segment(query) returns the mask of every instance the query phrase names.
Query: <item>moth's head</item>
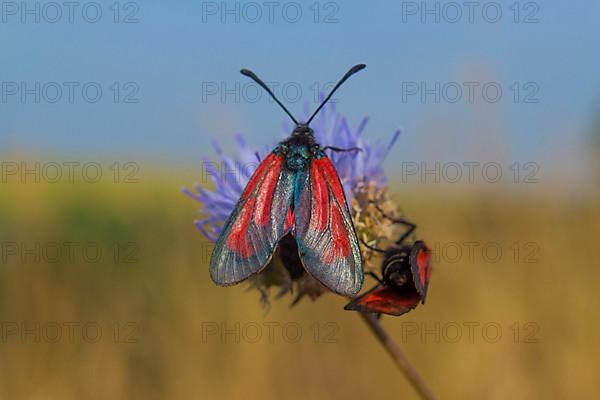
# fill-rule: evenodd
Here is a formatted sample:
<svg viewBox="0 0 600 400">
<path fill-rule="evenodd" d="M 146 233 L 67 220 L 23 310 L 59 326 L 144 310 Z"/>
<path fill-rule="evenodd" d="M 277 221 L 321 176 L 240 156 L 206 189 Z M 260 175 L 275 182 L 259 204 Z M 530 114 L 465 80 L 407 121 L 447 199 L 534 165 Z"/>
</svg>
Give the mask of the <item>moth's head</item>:
<svg viewBox="0 0 600 400">
<path fill-rule="evenodd" d="M 406 248 L 402 248 L 392 254 L 385 259 L 382 265 L 382 270 L 383 280 L 387 283 L 394 286 L 399 287 L 405 286 L 408 282 L 410 277 L 410 272 L 409 255 Z"/>
<path fill-rule="evenodd" d="M 301 122 L 296 125 L 292 133 L 292 135 L 313 135 L 313 130 L 307 125 L 309 124 L 303 123 Z"/>
</svg>

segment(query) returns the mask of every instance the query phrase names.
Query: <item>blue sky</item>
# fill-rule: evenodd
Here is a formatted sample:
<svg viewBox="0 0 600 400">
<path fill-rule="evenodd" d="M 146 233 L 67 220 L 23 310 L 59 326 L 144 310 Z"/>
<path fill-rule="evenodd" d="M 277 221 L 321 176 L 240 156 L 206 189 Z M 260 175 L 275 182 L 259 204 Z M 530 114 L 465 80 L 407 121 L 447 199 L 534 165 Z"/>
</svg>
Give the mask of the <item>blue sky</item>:
<svg viewBox="0 0 600 400">
<path fill-rule="evenodd" d="M 68 9 L 62 6 L 60 19 L 47 2 L 39 2 L 39 11 L 24 13 L 20 2 L 3 2 L 0 29 L 2 97 L 0 101 L 0 152 L 104 155 L 129 158 L 138 156 L 162 161 L 192 162 L 208 151 L 209 138 L 218 137 L 226 147 L 231 146 L 235 132 L 243 132 L 256 146 L 279 140 L 285 115 L 263 95 L 257 102 L 246 101 L 242 92 L 239 103 L 230 93 L 222 103 L 220 95 L 207 95 L 206 87 L 245 85 L 248 81 L 238 73 L 241 67 L 251 68 L 266 81 L 287 85 L 291 111 L 299 115 L 306 101 L 313 108 L 315 88 L 337 79 L 352 65 L 363 61 L 369 67 L 346 83 L 336 96 L 339 109 L 356 123 L 366 114 L 370 119 L 366 135 L 384 141 L 400 126 L 405 133 L 396 150 L 399 156 L 426 157 L 431 150 L 443 158 L 473 158 L 465 148 L 488 146 L 491 153 L 499 140 L 510 159 L 537 159 L 562 148 L 562 143 L 579 143 L 592 128 L 600 99 L 600 26 L 596 21 L 600 5 L 592 1 L 558 2 L 476 2 L 472 23 L 463 2 L 427 2 L 427 8 L 438 13 L 424 13 L 421 2 L 348 1 L 338 2 L 272 2 L 272 23 L 264 2 L 240 3 L 226 2 L 226 7 L 235 12 L 223 15 L 223 2 L 120 2 L 118 16 L 111 2 L 98 2 L 103 15 L 94 23 L 96 7 L 86 6 L 87 2 L 77 3 L 70 23 Z M 502 88 L 502 98 L 496 103 L 486 100 L 477 88 L 473 103 L 467 102 L 467 82 Z M 439 104 L 431 93 L 422 102 L 419 94 L 407 95 L 407 87 L 435 88 L 436 81 L 440 83 Z M 102 95 L 96 104 L 86 100 L 81 90 L 85 84 L 90 91 L 100 87 Z M 456 86 L 463 89 L 461 101 L 453 102 Z M 68 82 L 74 82 L 73 101 L 68 101 Z M 22 85 L 34 91 L 22 99 Z M 63 90 L 58 102 L 49 102 L 57 96 L 56 85 Z M 123 23 L 125 18 L 137 19 L 138 23 Z M 302 95 L 296 98 L 294 88 L 300 87 Z M 494 24 L 497 10 L 499 5 L 502 14 Z M 29 9 L 35 10 L 35 2 L 27 2 Z M 457 4 L 463 16 L 457 18 Z M 125 97 L 137 103 L 124 103 Z M 36 90 L 41 98 L 35 103 Z"/>
</svg>

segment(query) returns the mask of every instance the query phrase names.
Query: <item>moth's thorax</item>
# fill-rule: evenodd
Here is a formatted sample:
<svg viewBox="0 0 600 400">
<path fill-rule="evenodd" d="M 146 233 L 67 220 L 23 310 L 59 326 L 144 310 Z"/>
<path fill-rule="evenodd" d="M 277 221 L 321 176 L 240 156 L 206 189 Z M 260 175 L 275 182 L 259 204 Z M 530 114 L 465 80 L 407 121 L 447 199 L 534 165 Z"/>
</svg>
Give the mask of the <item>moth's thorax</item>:
<svg viewBox="0 0 600 400">
<path fill-rule="evenodd" d="M 311 128 L 304 124 L 298 124 L 290 137 L 279 144 L 275 151 L 276 154 L 281 154 L 285 159 L 287 168 L 293 171 L 304 170 L 308 165 L 309 161 L 313 158 L 319 158 L 323 155 L 319 145 L 315 140 L 313 132 Z"/>
</svg>

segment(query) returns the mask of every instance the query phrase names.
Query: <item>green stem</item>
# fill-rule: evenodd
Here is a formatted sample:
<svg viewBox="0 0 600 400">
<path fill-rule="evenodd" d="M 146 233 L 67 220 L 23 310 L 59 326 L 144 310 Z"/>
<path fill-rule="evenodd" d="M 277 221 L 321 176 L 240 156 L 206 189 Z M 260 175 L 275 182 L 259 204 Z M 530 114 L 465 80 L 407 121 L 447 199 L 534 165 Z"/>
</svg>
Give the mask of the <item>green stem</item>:
<svg viewBox="0 0 600 400">
<path fill-rule="evenodd" d="M 359 313 L 363 319 L 394 361 L 398 367 L 421 397 L 426 400 L 435 400 L 436 398 L 434 394 L 418 372 L 405 355 L 383 327 L 375 314 Z"/>
</svg>

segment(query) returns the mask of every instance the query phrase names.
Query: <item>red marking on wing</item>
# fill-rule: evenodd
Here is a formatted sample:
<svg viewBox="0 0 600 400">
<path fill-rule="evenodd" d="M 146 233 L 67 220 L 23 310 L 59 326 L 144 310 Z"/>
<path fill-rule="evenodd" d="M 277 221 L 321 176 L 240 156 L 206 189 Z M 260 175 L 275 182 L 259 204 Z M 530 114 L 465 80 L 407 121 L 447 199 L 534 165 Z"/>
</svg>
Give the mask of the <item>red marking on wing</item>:
<svg viewBox="0 0 600 400">
<path fill-rule="evenodd" d="M 283 230 L 284 234 L 295 229 L 295 218 L 294 214 L 291 209 L 288 209 L 288 210 L 284 224 L 284 226 Z"/>
<path fill-rule="evenodd" d="M 256 207 L 254 211 L 254 219 L 257 225 L 262 226 L 266 225 L 269 221 L 274 191 L 277 184 L 283 159 L 283 158 L 276 155 L 274 159 L 267 157 L 262 164 L 268 165 L 268 169 L 265 174 L 256 196 Z"/>
<path fill-rule="evenodd" d="M 232 227 L 227 238 L 227 244 L 230 249 L 236 252 L 242 257 L 247 258 L 253 254 L 253 250 L 247 235 L 248 225 L 252 216 L 252 211 L 256 201 L 256 197 L 250 197 L 243 207 L 240 211 L 240 217 Z"/>
<path fill-rule="evenodd" d="M 321 171 L 322 171 L 323 175 L 327 180 L 333 192 L 335 198 L 340 205 L 344 205 L 346 201 L 345 198 L 345 194 L 335 167 L 331 161 L 328 157 L 321 157 L 323 158 L 313 160 L 313 164 L 316 164 Z"/>
<path fill-rule="evenodd" d="M 350 309 L 356 309 L 363 311 L 382 313 L 398 316 L 403 314 L 416 307 L 421 299 L 417 292 L 405 294 L 398 293 L 394 288 L 380 286 L 379 288 L 368 293 L 354 300 Z"/>
<path fill-rule="evenodd" d="M 335 203 L 331 202 L 329 206 L 331 217 L 330 228 L 333 241 L 323 256 L 323 261 L 326 263 L 332 263 L 340 259 L 344 259 L 350 254 L 350 244 L 347 231 L 345 226 L 343 223 L 341 214 L 338 207 Z"/>
<path fill-rule="evenodd" d="M 325 178 L 322 167 L 318 164 L 319 160 L 313 160 L 311 167 L 311 182 L 313 199 L 312 200 L 312 205 L 313 205 L 310 222 L 310 229 L 315 229 L 319 231 L 324 230 L 328 225 L 330 203 L 328 191 L 328 184 Z"/>
<path fill-rule="evenodd" d="M 417 257 L 417 261 L 419 272 L 419 276 L 421 281 L 424 286 L 426 286 L 429 280 L 430 276 L 430 251 L 427 249 L 419 251 Z"/>
<path fill-rule="evenodd" d="M 261 180 L 267 168 L 271 167 L 272 163 L 278 159 L 281 159 L 281 156 L 279 156 L 274 153 L 270 153 L 259 165 L 257 169 L 252 176 L 249 181 L 241 196 L 242 200 L 246 198 L 253 192 L 257 185 Z"/>
</svg>

